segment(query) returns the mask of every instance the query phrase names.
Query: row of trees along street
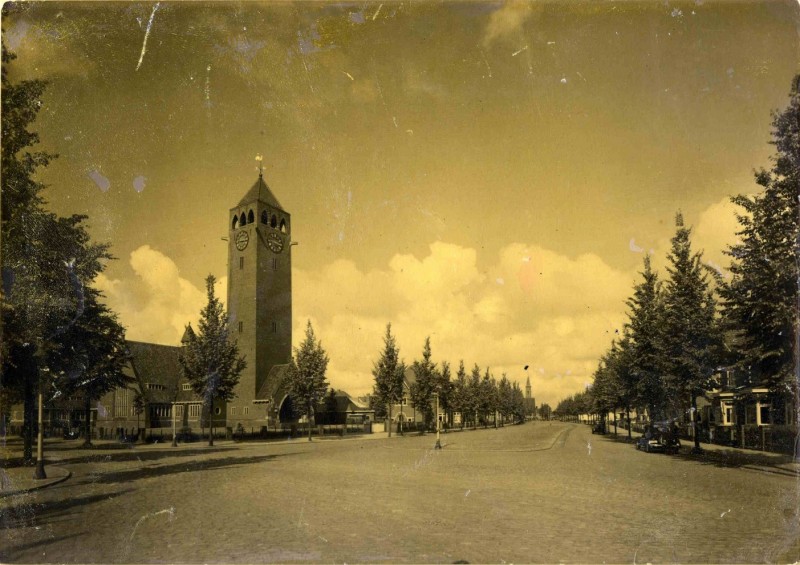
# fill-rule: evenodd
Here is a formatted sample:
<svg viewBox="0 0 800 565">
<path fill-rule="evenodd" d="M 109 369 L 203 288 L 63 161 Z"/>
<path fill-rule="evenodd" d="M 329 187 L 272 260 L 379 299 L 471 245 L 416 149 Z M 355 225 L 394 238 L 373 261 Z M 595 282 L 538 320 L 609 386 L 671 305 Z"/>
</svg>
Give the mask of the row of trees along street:
<svg viewBox="0 0 800 565">
<path fill-rule="evenodd" d="M 728 278 L 702 261 L 702 253 L 691 250 L 691 229 L 685 225 L 680 212 L 676 217 L 676 230 L 668 257 L 667 279 L 663 282 L 652 268 L 649 256 L 645 256 L 641 277 L 628 301 L 628 319 L 621 334 L 603 355 L 587 390 L 561 401 L 555 410 L 558 415 L 605 414 L 614 409 L 646 409 L 651 421 L 681 414 L 695 414 L 697 397 L 721 385 L 714 379 L 720 368 L 733 369 L 744 377 L 748 385 L 768 388 L 773 409 L 794 400 L 795 421 L 783 421 L 785 411 L 773 410 L 776 424 L 797 425 L 800 337 L 799 324 L 800 308 L 800 92 L 800 74 L 794 79 L 787 108 L 773 114 L 772 143 L 776 149 L 770 170 L 760 169 L 755 174 L 758 194 L 733 196 L 731 200 L 743 209 L 738 215 L 737 242 L 724 252 L 731 258 Z M 695 447 L 699 449 L 699 435 L 695 434 Z"/>
<path fill-rule="evenodd" d="M 407 367 L 400 357 L 399 349 L 389 323 L 383 339 L 384 346 L 373 368 L 374 383 L 373 394 L 370 398 L 371 406 L 376 412 L 376 418 L 393 418 L 392 407 L 405 401 L 406 393 L 412 407 L 423 415 L 426 429 L 432 429 L 435 417 L 435 401 L 437 394 L 440 409 L 446 416 L 446 421 L 452 426 L 454 413 L 460 413 L 462 429 L 468 422 L 477 427 L 480 421 L 487 422 L 489 415 L 499 414 L 504 421 L 524 421 L 526 416 L 523 395 L 517 382 L 511 382 L 504 373 L 499 381 L 491 374 L 488 366 L 482 376 L 480 367 L 475 363 L 470 374 L 466 373 L 464 362 L 460 360 L 455 379 L 451 378 L 450 364 L 444 360 L 438 367 L 432 360 L 430 337 L 425 338 L 421 359 L 413 361 L 410 368 L 415 378 L 406 391 L 405 378 Z"/>
</svg>

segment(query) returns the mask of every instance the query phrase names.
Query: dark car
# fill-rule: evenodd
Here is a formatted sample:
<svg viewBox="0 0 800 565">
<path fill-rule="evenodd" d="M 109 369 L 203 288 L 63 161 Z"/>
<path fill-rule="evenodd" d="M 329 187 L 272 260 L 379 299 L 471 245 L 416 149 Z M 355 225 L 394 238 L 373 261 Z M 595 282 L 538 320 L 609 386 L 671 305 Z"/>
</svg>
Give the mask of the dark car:
<svg viewBox="0 0 800 565">
<path fill-rule="evenodd" d="M 669 424 L 654 424 L 648 426 L 642 436 L 637 439 L 636 446 L 636 450 L 642 450 L 646 452 L 662 452 L 669 453 L 678 451 L 681 445 L 677 433 L 677 429 L 673 426 Z"/>
<path fill-rule="evenodd" d="M 595 424 L 594 424 L 592 428 L 592 434 L 604 434 L 606 433 L 605 426 L 603 422 L 599 422 Z"/>
</svg>

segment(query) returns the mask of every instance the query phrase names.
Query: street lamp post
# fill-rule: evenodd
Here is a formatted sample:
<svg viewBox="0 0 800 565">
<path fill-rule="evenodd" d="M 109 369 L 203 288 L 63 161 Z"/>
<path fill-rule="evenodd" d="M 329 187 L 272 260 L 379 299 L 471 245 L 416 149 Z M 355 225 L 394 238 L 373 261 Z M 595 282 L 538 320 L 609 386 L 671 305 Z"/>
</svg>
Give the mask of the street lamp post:
<svg viewBox="0 0 800 565">
<path fill-rule="evenodd" d="M 399 430 L 401 437 L 403 434 L 403 427 L 404 417 L 403 406 L 405 401 L 405 397 L 404 394 L 401 398 L 400 403 L 400 423 Z"/>
<path fill-rule="evenodd" d="M 43 453 L 43 401 L 42 386 L 40 381 L 39 385 L 38 396 L 38 417 L 37 450 L 37 460 L 33 479 L 40 480 L 47 478 L 44 466 Z"/>
<path fill-rule="evenodd" d="M 176 428 L 176 405 L 173 401 L 172 406 L 172 447 L 177 447 Z"/>
<path fill-rule="evenodd" d="M 440 441 L 440 434 L 439 411 L 439 393 L 435 393 L 436 403 L 436 440 L 435 449 L 441 449 L 442 447 Z"/>
</svg>

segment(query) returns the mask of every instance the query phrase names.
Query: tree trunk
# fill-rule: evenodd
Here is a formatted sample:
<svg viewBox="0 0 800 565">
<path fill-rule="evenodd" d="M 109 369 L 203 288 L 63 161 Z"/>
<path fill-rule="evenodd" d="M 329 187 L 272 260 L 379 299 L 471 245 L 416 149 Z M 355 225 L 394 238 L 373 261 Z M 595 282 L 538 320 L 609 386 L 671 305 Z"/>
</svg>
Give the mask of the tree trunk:
<svg viewBox="0 0 800 565">
<path fill-rule="evenodd" d="M 212 414 L 213 408 L 213 399 L 208 407 L 208 419 L 209 435 L 209 439 L 208 446 L 214 446 L 214 437 L 213 418 Z"/>
<path fill-rule="evenodd" d="M 84 401 L 84 415 L 85 419 L 84 428 L 84 440 L 83 447 L 92 447 L 91 438 L 91 400 L 87 394 Z"/>
<path fill-rule="evenodd" d="M 308 422 L 308 441 L 311 442 L 312 440 L 312 407 L 310 403 L 308 406 L 307 416 Z M 346 420 L 345 422 L 345 428 L 347 425 Z"/>
<path fill-rule="evenodd" d="M 692 412 L 694 416 L 694 447 L 695 451 L 700 451 L 699 424 L 699 413 L 697 409 L 697 396 L 692 392 Z"/>
<path fill-rule="evenodd" d="M 392 416 L 392 405 L 391 401 L 387 404 L 389 404 L 388 417 L 389 415 L 388 421 L 388 437 L 392 437 L 392 427 L 393 423 Z"/>
<path fill-rule="evenodd" d="M 629 440 L 632 440 L 631 424 L 630 419 L 630 407 L 626 405 L 626 414 L 628 437 Z"/>
<path fill-rule="evenodd" d="M 25 466 L 34 464 L 33 449 L 34 427 L 35 408 L 36 410 L 35 397 L 33 387 L 33 375 L 27 375 L 24 379 L 24 386 L 23 393 L 24 397 L 23 418 L 23 427 L 22 431 L 23 439 L 23 458 Z"/>
</svg>

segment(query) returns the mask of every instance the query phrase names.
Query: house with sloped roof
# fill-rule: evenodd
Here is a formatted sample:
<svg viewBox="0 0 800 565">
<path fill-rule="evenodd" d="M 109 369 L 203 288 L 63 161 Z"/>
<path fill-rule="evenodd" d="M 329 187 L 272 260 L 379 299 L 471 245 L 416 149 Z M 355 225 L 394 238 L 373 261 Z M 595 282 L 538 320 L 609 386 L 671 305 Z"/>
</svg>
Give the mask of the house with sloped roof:
<svg viewBox="0 0 800 565">
<path fill-rule="evenodd" d="M 315 412 L 315 422 L 317 425 L 338 424 L 363 424 L 375 421 L 375 410 L 366 403 L 349 395 L 346 391 L 338 389 L 333 389 L 333 395 L 328 394 L 318 406 Z"/>
</svg>

